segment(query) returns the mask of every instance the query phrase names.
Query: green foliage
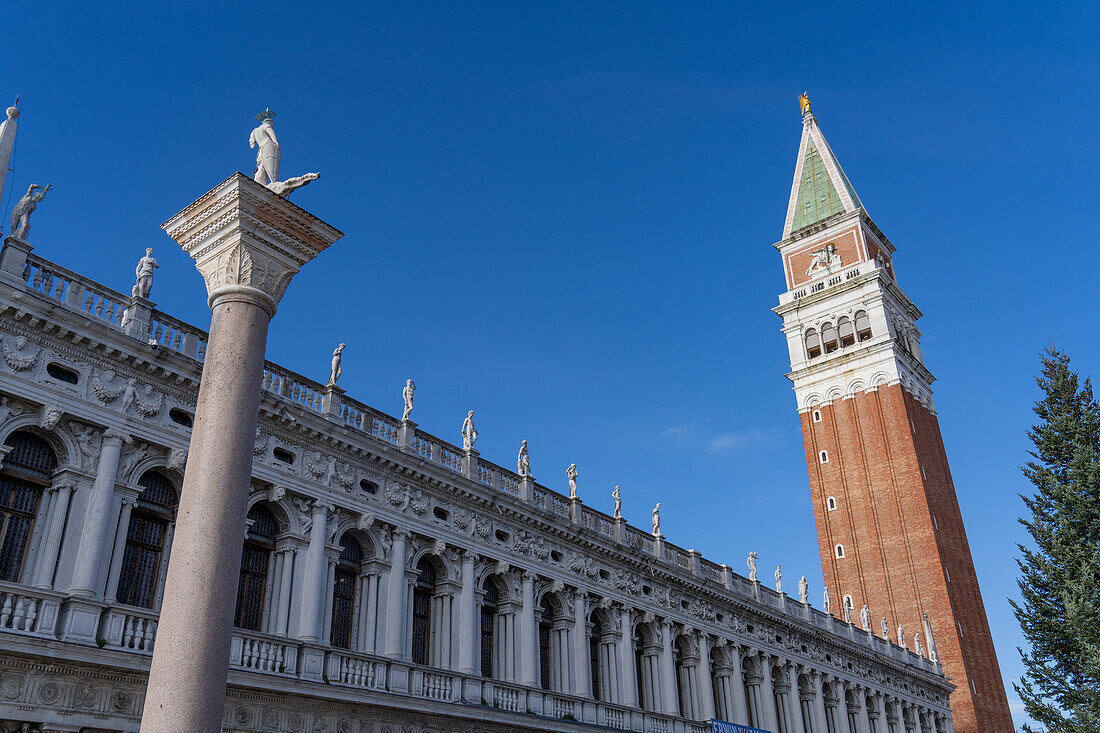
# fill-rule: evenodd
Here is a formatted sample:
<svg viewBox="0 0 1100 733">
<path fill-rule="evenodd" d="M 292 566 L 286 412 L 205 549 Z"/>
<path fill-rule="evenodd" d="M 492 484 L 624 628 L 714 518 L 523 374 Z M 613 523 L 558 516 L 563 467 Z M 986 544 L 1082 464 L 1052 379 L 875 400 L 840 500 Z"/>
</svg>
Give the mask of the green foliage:
<svg viewBox="0 0 1100 733">
<path fill-rule="evenodd" d="M 1100 730 L 1100 411 L 1089 378 L 1082 383 L 1065 354 L 1052 348 L 1042 356 L 1042 373 L 1036 380 L 1044 395 L 1034 408 L 1040 421 L 1027 433 L 1035 445 L 1030 460 L 1021 471 L 1035 486 L 1034 496 L 1021 496 L 1032 516 L 1020 520 L 1034 539 L 1034 547 L 1019 546 L 1021 603 L 1012 602 L 1015 614 L 1031 647 L 1029 652 L 1020 651 L 1026 672 L 1015 687 L 1031 717 L 1053 733 L 1090 733 Z"/>
</svg>

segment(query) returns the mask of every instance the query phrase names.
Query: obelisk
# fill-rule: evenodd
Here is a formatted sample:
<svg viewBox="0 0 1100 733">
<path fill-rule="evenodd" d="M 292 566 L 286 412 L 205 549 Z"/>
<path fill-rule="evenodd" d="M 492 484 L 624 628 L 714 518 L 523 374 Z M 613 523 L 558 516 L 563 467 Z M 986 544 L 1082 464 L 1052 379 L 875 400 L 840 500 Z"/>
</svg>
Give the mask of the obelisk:
<svg viewBox="0 0 1100 733">
<path fill-rule="evenodd" d="M 14 147 L 17 129 L 17 119 L 19 115 L 18 102 L 17 97 L 15 105 L 6 109 L 6 117 L 0 125 L 0 198 L 3 193 Z"/>
<path fill-rule="evenodd" d="M 233 623 L 247 507 L 268 326 L 290 281 L 299 268 L 341 237 L 342 233 L 245 175 L 236 172 L 163 225 L 166 232 L 193 258 L 206 283 L 212 316 L 186 468 L 141 727 L 142 733 L 216 733 L 221 730 Z"/>
</svg>

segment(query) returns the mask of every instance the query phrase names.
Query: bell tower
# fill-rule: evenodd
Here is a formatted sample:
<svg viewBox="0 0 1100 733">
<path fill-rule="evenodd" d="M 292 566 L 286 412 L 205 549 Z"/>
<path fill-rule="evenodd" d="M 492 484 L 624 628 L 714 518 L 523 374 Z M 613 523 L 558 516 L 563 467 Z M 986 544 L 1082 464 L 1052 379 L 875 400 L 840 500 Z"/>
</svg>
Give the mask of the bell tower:
<svg viewBox="0 0 1100 733">
<path fill-rule="evenodd" d="M 874 632 L 880 636 L 883 616 L 895 643 L 900 629 L 910 650 L 918 633 L 923 649 L 934 652 L 957 688 L 950 698 L 955 728 L 959 733 L 1012 733 L 1012 721 L 933 402 L 931 385 L 935 379 L 924 364 L 916 322 L 922 314 L 899 286 L 893 260 L 896 249 L 873 222 L 829 146 L 803 94 L 803 129 L 781 242 L 775 244 L 783 260 L 786 288 L 774 310 L 782 318 L 804 443 L 825 583 L 830 587 L 832 612 L 839 617 L 850 602 L 855 620 L 864 604 L 871 610 Z"/>
</svg>

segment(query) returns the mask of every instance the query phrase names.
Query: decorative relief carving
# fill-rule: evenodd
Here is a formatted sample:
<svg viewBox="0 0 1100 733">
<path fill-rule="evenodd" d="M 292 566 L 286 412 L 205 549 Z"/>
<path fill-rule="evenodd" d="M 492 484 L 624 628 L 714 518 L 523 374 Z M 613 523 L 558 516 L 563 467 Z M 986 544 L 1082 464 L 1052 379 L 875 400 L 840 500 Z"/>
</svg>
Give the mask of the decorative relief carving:
<svg viewBox="0 0 1100 733">
<path fill-rule="evenodd" d="M 38 690 L 38 697 L 41 702 L 48 705 L 56 703 L 59 698 L 61 693 L 60 687 L 55 681 L 47 681 L 40 686 Z"/>
<path fill-rule="evenodd" d="M 0 344 L 5 361 L 11 370 L 15 372 L 27 371 L 35 366 L 41 352 L 40 348 L 32 344 L 30 350 L 27 349 L 28 343 L 27 337 L 20 335 L 11 340 L 13 345 L 9 346 L 9 339 L 5 338 Z"/>
<path fill-rule="evenodd" d="M 116 385 L 112 384 L 115 380 L 116 374 L 113 370 L 107 369 L 93 375 L 91 382 L 93 395 L 102 403 L 106 404 L 110 403 L 117 399 L 122 395 L 126 388 L 126 384 L 122 383 Z"/>
<path fill-rule="evenodd" d="M 5 396 L 0 397 L 0 424 L 6 423 L 9 418 L 21 415 L 25 412 L 26 406 L 21 402 L 15 399 Z"/>
</svg>

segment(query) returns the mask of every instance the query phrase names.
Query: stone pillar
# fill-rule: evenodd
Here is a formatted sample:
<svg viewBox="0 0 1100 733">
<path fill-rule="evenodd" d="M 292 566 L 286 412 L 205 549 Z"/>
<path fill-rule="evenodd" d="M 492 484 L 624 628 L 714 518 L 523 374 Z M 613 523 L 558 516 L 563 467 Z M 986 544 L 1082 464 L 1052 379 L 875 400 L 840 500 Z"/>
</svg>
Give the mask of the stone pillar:
<svg viewBox="0 0 1100 733">
<path fill-rule="evenodd" d="M 53 577 L 57 562 L 70 498 L 75 488 L 75 484 L 65 481 L 49 488 L 56 495 L 51 505 L 47 537 L 41 553 L 41 558 L 38 564 L 35 583 L 37 587 L 46 589 L 53 588 Z"/>
<path fill-rule="evenodd" d="M 826 733 L 828 727 L 826 719 L 827 716 L 825 707 L 823 686 L 825 682 L 824 675 L 814 670 L 811 674 L 811 678 L 814 688 L 814 733 Z"/>
<path fill-rule="evenodd" d="M 129 307 L 124 312 L 120 325 L 124 333 L 145 343 L 149 341 L 152 337 L 151 329 L 152 313 L 155 304 L 147 298 L 132 295 Z"/>
<path fill-rule="evenodd" d="M 295 272 L 343 234 L 242 174 L 235 173 L 163 225 L 166 231 L 193 257 L 206 282 L 212 314 L 187 463 L 142 720 L 144 733 L 187 730 L 196 733 L 216 733 L 221 730 L 231 641 L 268 327 L 277 305 Z"/>
<path fill-rule="evenodd" d="M 522 602 L 520 640 L 520 684 L 531 687 L 536 687 L 540 684 L 537 677 L 536 656 L 536 630 L 534 618 L 534 609 L 533 590 L 534 574 L 524 571 L 521 582 L 521 598 Z"/>
<path fill-rule="evenodd" d="M 279 584 L 278 596 L 276 605 L 275 634 L 286 634 L 288 630 L 289 616 L 295 555 L 292 549 L 284 549 L 280 554 L 282 558 L 280 566 L 281 578 Z"/>
<path fill-rule="evenodd" d="M 335 508 L 316 500 L 311 509 L 311 524 L 309 544 L 306 551 L 299 627 L 297 637 L 303 641 L 318 642 L 321 637 L 320 611 L 323 606 L 324 584 L 327 575 L 326 568 L 325 547 L 328 513 Z"/>
<path fill-rule="evenodd" d="M 759 659 L 763 677 L 761 685 L 761 716 L 765 723 L 763 727 L 771 731 L 777 731 L 777 723 L 776 706 L 772 673 L 772 666 L 771 655 L 761 654 Z"/>
<path fill-rule="evenodd" d="M 672 623 L 666 620 L 662 625 L 662 639 L 661 670 L 660 674 L 661 680 L 663 709 L 666 714 L 673 715 L 679 715 L 677 688 L 678 683 L 673 655 L 672 642 L 673 627 Z"/>
<path fill-rule="evenodd" d="M 121 513 L 116 531 L 106 587 L 105 602 L 112 603 L 117 600 L 123 558 L 132 509 L 137 499 L 127 496 L 122 499 Z"/>
<path fill-rule="evenodd" d="M 398 430 L 398 445 L 403 451 L 416 454 L 416 430 L 417 424 L 409 420 L 400 420 Z"/>
<path fill-rule="evenodd" d="M 698 638 L 700 662 L 698 667 L 699 673 L 700 720 L 709 720 L 715 717 L 714 690 L 709 636 L 701 633 Z"/>
<path fill-rule="evenodd" d="M 729 654 L 733 665 L 732 696 L 733 718 L 730 722 L 744 725 L 748 725 L 748 717 L 746 709 L 746 691 L 740 647 L 734 646 Z"/>
<path fill-rule="evenodd" d="M 590 676 L 591 665 L 590 654 L 590 645 L 588 641 L 587 602 L 588 595 L 583 591 L 576 591 L 574 602 L 574 623 L 573 644 L 574 674 L 575 686 L 573 691 L 576 695 L 590 698 L 594 696 Z"/>
<path fill-rule="evenodd" d="M 801 689 L 799 683 L 799 671 L 797 667 L 788 661 L 786 664 L 786 671 L 790 685 L 790 689 L 787 694 L 788 708 L 788 714 L 790 718 L 791 729 L 792 733 L 806 733 L 803 724 L 801 698 Z"/>
<path fill-rule="evenodd" d="M 386 622 L 386 635 L 383 656 L 394 659 L 404 658 L 404 600 L 406 588 L 405 573 L 405 546 L 408 532 L 399 528 L 393 531 L 393 544 L 391 550 L 391 564 L 387 587 Z"/>
<path fill-rule="evenodd" d="M 475 662 L 476 630 L 479 626 L 476 618 L 474 572 L 477 555 L 467 550 L 462 556 L 461 583 L 459 617 L 459 662 L 458 671 L 468 675 L 476 672 Z"/>
<path fill-rule="evenodd" d="M 633 649 L 633 630 L 632 615 L 630 609 L 623 607 L 620 614 L 621 636 L 619 647 L 619 669 L 622 682 L 622 704 L 632 708 L 637 708 L 639 704 L 637 673 Z"/>
<path fill-rule="evenodd" d="M 98 576 L 102 566 L 104 550 L 114 496 L 114 488 L 122 444 L 132 440 L 128 435 L 109 429 L 104 433 L 96 477 L 86 506 L 84 523 L 79 542 L 73 578 L 69 591 L 71 595 L 91 598 L 97 595 Z"/>
</svg>

